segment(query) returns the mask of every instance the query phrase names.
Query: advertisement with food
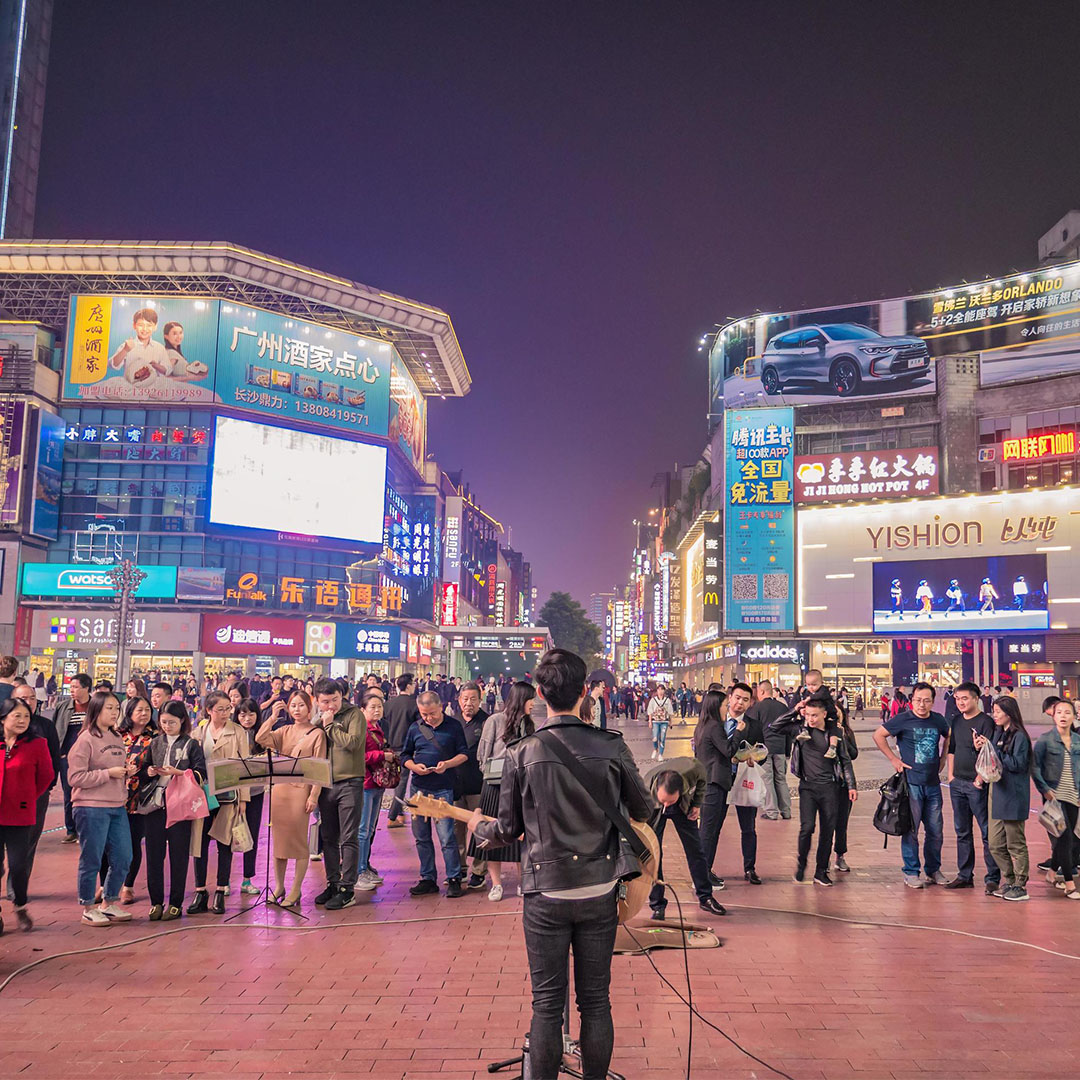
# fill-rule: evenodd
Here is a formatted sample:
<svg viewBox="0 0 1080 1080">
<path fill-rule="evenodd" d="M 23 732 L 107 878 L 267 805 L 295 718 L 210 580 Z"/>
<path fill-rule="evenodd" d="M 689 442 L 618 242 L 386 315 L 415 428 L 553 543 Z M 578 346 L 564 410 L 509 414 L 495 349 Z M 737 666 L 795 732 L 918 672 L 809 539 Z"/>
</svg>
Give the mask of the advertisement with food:
<svg viewBox="0 0 1080 1080">
<path fill-rule="evenodd" d="M 395 358 L 391 344 L 254 308 L 221 302 L 218 336 L 216 390 L 222 402 L 239 409 L 371 435 L 386 436 L 390 398 L 391 366 Z"/>
<path fill-rule="evenodd" d="M 423 468 L 426 419 L 426 402 L 401 362 L 395 359 L 391 366 L 389 437 L 406 455 L 419 471 Z"/>
<path fill-rule="evenodd" d="M 77 295 L 71 299 L 64 392 L 65 399 L 109 403 L 183 404 L 219 401 L 214 391 L 214 361 L 217 344 L 218 301 L 177 297 Z"/>
</svg>

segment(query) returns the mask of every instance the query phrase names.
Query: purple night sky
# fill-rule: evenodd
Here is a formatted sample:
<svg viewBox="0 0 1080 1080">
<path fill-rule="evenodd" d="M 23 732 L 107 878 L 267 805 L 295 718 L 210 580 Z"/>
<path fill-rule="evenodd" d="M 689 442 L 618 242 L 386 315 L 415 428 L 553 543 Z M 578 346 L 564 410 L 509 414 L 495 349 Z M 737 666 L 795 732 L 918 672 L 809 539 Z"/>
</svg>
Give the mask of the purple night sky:
<svg viewBox="0 0 1080 1080">
<path fill-rule="evenodd" d="M 57 0 L 36 231 L 41 238 L 228 240 L 444 307 L 452 316 L 475 382 L 468 398 L 432 404 L 429 445 L 446 470 L 463 469 L 486 510 L 513 527 L 513 542 L 532 561 L 541 594 L 565 588 L 581 599 L 626 578 L 634 517 L 646 511 L 654 473 L 696 459 L 706 439 L 706 363 L 696 339 L 728 316 L 895 295 L 1035 265 L 1037 237 L 1080 201 L 1080 114 L 1074 70 L 1080 11 L 1075 5 L 945 7 L 934 5 L 533 4 L 188 2 L 182 5 Z"/>
</svg>

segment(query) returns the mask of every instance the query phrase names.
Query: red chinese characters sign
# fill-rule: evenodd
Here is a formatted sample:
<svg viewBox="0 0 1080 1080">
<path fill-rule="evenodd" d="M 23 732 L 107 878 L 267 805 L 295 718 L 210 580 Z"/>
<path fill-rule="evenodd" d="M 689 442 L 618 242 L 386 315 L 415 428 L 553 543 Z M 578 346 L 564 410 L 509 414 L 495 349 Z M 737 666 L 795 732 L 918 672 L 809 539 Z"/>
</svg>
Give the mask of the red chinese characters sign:
<svg viewBox="0 0 1080 1080">
<path fill-rule="evenodd" d="M 939 493 L 940 454 L 935 446 L 899 450 L 854 452 L 795 457 L 795 502 L 805 504 L 826 504 L 869 499 L 894 499 L 935 495 Z"/>
</svg>

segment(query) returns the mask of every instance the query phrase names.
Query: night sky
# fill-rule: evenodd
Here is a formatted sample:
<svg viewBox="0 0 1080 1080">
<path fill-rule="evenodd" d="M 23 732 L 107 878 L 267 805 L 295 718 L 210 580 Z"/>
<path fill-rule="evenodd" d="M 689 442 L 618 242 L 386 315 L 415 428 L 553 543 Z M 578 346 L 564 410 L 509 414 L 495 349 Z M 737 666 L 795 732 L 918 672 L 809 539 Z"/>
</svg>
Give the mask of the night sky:
<svg viewBox="0 0 1080 1080">
<path fill-rule="evenodd" d="M 706 441 L 707 369 L 696 339 L 725 317 L 896 295 L 1036 265 L 1036 239 L 1066 211 L 1080 206 L 1079 6 L 998 4 L 464 3 L 92 3 L 58 0 L 55 10 L 37 224 L 38 237 L 232 241 L 442 307 L 452 315 L 475 384 L 468 398 L 432 404 L 429 447 L 446 470 L 463 469 L 486 510 L 513 527 L 512 540 L 532 562 L 541 594 L 565 588 L 581 599 L 626 578 L 634 518 L 648 509 L 654 473 L 696 459 Z"/>
</svg>

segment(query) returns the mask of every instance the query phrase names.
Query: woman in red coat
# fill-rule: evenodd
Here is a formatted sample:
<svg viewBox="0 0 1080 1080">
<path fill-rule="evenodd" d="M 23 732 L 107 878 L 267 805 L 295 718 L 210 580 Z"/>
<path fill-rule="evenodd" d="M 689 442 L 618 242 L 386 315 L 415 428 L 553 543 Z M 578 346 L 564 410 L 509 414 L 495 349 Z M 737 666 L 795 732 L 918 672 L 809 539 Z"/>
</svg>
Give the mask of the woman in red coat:
<svg viewBox="0 0 1080 1080">
<path fill-rule="evenodd" d="M 26 909 L 30 864 L 31 839 L 35 824 L 37 800 L 49 787 L 55 776 L 46 740 L 29 732 L 30 712 L 22 700 L 7 698 L 0 707 L 0 721 L 3 733 L 4 751 L 0 766 L 0 875 L 5 850 L 8 861 L 9 878 L 14 898 L 15 910 L 20 927 L 25 930 L 32 929 L 32 921 Z M 0 934 L 4 923 L 0 916 Z"/>
</svg>

